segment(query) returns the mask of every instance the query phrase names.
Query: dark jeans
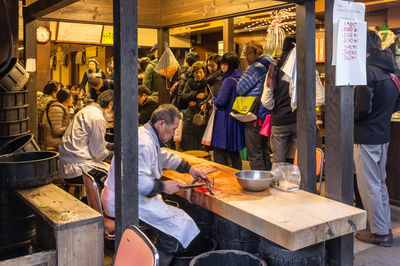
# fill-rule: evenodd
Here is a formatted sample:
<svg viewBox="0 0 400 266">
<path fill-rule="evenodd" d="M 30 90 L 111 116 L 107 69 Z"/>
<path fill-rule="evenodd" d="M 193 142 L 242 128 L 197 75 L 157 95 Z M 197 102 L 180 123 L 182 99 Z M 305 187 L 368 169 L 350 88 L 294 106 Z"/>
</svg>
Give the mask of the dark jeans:
<svg viewBox="0 0 400 266">
<path fill-rule="evenodd" d="M 240 156 L 240 152 L 229 151 L 221 149 L 215 148 L 213 149 L 214 153 L 214 161 L 217 163 L 225 165 L 228 165 L 228 156 L 232 164 L 232 168 L 239 169 L 237 170 L 242 170 L 242 161 Z"/>
<path fill-rule="evenodd" d="M 250 122 L 244 123 L 245 129 L 245 140 L 247 152 L 248 159 L 250 163 L 251 170 L 271 170 L 271 160 L 268 145 L 268 137 L 263 135 L 259 134 L 261 128 L 261 124 L 259 124 L 254 121 Z"/>
<path fill-rule="evenodd" d="M 104 187 L 104 182 L 107 177 L 107 172 L 96 169 L 93 169 L 87 173 L 92 176 L 96 182 L 100 187 L 102 190 Z M 67 185 L 70 184 L 83 184 L 83 178 L 82 176 L 78 176 L 78 177 L 68 179 L 64 179 Z"/>
</svg>

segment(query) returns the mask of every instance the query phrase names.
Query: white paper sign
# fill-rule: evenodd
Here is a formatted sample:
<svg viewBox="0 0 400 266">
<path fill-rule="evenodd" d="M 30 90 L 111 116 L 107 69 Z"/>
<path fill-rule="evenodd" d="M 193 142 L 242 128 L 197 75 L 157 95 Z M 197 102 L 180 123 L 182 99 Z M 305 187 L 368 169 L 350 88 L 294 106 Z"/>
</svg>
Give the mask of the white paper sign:
<svg viewBox="0 0 400 266">
<path fill-rule="evenodd" d="M 339 19 L 351 21 L 364 21 L 365 15 L 365 6 L 363 3 L 343 1 L 334 1 L 333 18 L 333 48 L 332 61 L 332 65 L 336 65 L 336 55 L 338 39 L 337 40 L 338 28 L 338 23 Z"/>
<path fill-rule="evenodd" d="M 337 57 L 336 74 L 336 86 L 359 85 L 366 85 L 366 39 L 367 23 L 363 21 L 357 21 L 339 20 L 338 27 Z"/>
<path fill-rule="evenodd" d="M 26 62 L 26 71 L 29 72 L 36 72 L 36 60 L 33 58 L 28 58 Z"/>
</svg>

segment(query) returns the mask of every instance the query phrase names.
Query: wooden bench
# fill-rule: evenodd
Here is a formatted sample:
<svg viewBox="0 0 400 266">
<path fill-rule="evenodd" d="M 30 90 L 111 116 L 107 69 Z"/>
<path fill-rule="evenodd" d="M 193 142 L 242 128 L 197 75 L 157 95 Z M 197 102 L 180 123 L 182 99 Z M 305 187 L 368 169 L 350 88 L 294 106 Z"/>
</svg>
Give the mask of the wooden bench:
<svg viewBox="0 0 400 266">
<path fill-rule="evenodd" d="M 18 196 L 35 212 L 37 219 L 37 234 L 36 238 L 41 247 L 50 250 L 56 250 L 54 255 L 57 265 L 73 266 L 71 265 L 104 266 L 104 223 L 102 215 L 97 212 L 71 195 L 53 184 L 30 189 L 16 190 Z M 28 256 L 38 256 L 42 259 L 47 256 L 51 259 L 51 254 L 44 253 L 40 256 L 39 252 Z M 13 260 L 27 259 L 28 258 L 22 257 Z M 43 265 L 55 265 L 50 262 Z M 27 265 L 25 264 L 10 264 L 13 265 Z"/>
<path fill-rule="evenodd" d="M 213 196 L 203 188 L 193 189 L 191 196 L 192 202 L 221 216 L 285 248 L 293 251 L 341 236 L 349 234 L 366 228 L 366 211 L 304 191 L 286 192 L 271 188 L 261 192 L 252 192 L 244 191 L 238 183 L 234 174 L 238 170 L 171 150 L 192 165 L 204 165 L 219 170 L 208 177 L 215 177 L 215 195 Z M 181 174 L 175 171 L 164 170 L 163 177 L 187 184 L 194 179 L 188 174 Z M 186 197 L 186 191 L 179 191 L 178 196 Z"/>
</svg>

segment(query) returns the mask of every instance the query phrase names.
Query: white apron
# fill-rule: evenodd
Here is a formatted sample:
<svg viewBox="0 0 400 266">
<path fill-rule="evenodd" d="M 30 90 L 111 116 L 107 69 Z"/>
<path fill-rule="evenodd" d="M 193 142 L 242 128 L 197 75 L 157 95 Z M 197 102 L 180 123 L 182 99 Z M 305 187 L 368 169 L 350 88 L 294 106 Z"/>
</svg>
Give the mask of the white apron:
<svg viewBox="0 0 400 266">
<path fill-rule="evenodd" d="M 144 126 L 139 128 L 138 153 L 139 189 L 139 219 L 165 233 L 174 237 L 186 248 L 199 232 L 199 230 L 193 219 L 182 210 L 164 203 L 160 194 L 151 198 L 145 196 L 151 192 L 154 186 L 154 180 L 162 177 L 162 169 L 168 169 L 175 170 L 181 162 L 181 158 L 163 148 L 161 148 L 156 134 L 149 123 Z M 102 200 L 107 215 L 115 216 L 114 209 L 114 160 L 113 160 L 105 186 L 102 195 Z"/>
</svg>

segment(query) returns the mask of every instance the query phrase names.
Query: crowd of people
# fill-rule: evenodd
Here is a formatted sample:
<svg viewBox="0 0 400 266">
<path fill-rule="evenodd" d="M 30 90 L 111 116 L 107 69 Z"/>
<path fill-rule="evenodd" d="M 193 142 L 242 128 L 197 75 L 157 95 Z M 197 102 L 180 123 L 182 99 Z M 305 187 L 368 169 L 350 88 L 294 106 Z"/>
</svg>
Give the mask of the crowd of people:
<svg viewBox="0 0 400 266">
<path fill-rule="evenodd" d="M 193 220 L 184 212 L 163 202 L 159 193 L 173 194 L 180 189 L 180 183 L 160 180 L 164 168 L 191 174 L 196 181 L 208 178 L 203 172 L 164 148 L 172 143 L 174 135 L 180 130 L 181 138 L 179 145 L 171 145 L 184 151 L 193 150 L 212 150 L 215 162 L 242 170 L 242 160 L 240 151 L 246 148 L 251 170 L 271 170 L 272 161 L 293 163 L 296 149 L 296 110 L 293 106 L 292 95 L 293 83 L 283 68 L 295 46 L 296 39 L 294 35 L 285 37 L 281 56 L 275 59 L 265 54 L 262 45 L 254 41 L 247 43 L 242 52 L 249 65 L 244 72 L 240 67 L 240 58 L 236 53 L 228 52 L 222 56 L 212 55 L 204 63 L 194 51 L 186 55 L 184 65 L 169 82 L 171 103 L 158 105 L 158 79 L 163 78 L 153 70 L 158 61 L 158 49 L 156 45 L 151 50 L 151 61 L 146 59 L 147 66 L 143 74 L 143 83 L 138 86 L 138 112 L 139 202 L 139 219 L 158 232 L 157 247 L 159 251 L 162 265 L 169 265 L 174 253 L 188 245 L 199 231 Z M 80 85 L 62 89 L 61 84 L 52 81 L 47 84 L 38 99 L 38 118 L 49 133 L 46 139 L 47 146 L 56 148 L 60 154 L 59 175 L 68 183 L 82 183 L 82 170 L 92 175 L 103 190 L 102 199 L 106 215 L 115 218 L 114 159 L 110 167 L 103 161 L 113 159 L 113 145 L 105 142 L 106 121 L 113 120 L 113 81 L 104 76 L 96 60 L 88 60 L 89 68 Z M 367 62 L 368 86 L 357 86 L 355 94 L 355 135 L 354 158 L 358 186 L 363 204 L 368 213 L 369 231 L 356 235 L 359 240 L 391 247 L 392 239 L 389 204 L 385 180 L 385 167 L 391 114 L 400 109 L 398 94 L 389 74 L 393 73 L 400 74 L 389 50 L 381 50 L 380 38 L 374 33 L 369 31 L 367 41 L 368 58 Z M 249 121 L 242 121 L 232 114 L 235 102 L 239 96 L 257 98 L 253 112 L 255 118 Z M 201 144 L 210 118 L 213 123 L 210 145 Z M 270 136 L 259 134 L 268 115 L 270 120 L 271 131 Z M 197 114 L 203 114 L 205 120 L 199 123 L 195 118 Z M 84 88 L 87 82 L 89 89 L 87 94 Z M 179 129 L 180 120 L 184 121 Z"/>
</svg>

